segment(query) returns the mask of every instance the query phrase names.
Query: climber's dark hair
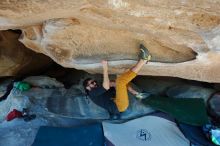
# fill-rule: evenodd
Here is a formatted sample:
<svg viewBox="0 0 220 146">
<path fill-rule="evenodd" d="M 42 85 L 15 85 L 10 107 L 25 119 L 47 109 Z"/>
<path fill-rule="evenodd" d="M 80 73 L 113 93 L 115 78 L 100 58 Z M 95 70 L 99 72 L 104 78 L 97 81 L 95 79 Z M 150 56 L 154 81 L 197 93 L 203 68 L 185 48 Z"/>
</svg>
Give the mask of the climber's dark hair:
<svg viewBox="0 0 220 146">
<path fill-rule="evenodd" d="M 88 81 L 92 80 L 92 78 L 88 78 L 83 81 L 83 86 L 86 93 L 87 95 L 89 91 L 89 90 L 86 89 L 87 85 L 88 85 Z"/>
</svg>

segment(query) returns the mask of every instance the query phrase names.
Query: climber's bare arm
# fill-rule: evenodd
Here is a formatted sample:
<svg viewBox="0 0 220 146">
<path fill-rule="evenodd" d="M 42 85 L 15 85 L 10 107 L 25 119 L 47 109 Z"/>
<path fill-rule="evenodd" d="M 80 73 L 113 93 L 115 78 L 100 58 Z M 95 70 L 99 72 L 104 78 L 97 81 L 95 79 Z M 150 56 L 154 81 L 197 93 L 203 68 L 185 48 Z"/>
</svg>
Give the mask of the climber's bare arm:
<svg viewBox="0 0 220 146">
<path fill-rule="evenodd" d="M 102 84 L 105 89 L 108 90 L 110 88 L 110 84 L 108 72 L 108 62 L 105 60 L 104 60 L 100 63 L 102 63 L 103 71 L 103 84 Z"/>
</svg>

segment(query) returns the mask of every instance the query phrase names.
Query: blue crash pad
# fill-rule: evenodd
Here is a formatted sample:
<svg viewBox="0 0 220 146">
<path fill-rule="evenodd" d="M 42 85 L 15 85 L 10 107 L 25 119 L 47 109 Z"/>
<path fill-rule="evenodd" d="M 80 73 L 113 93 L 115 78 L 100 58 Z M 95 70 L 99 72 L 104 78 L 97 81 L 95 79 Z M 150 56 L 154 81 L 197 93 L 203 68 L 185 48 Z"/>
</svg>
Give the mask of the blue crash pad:
<svg viewBox="0 0 220 146">
<path fill-rule="evenodd" d="M 101 124 L 92 124 L 94 125 L 89 125 L 77 127 L 64 127 L 66 128 L 60 127 L 53 127 L 41 126 L 39 130 L 32 146 L 85 146 L 89 145 L 90 146 L 103 146 L 104 144 L 104 136 Z"/>
</svg>

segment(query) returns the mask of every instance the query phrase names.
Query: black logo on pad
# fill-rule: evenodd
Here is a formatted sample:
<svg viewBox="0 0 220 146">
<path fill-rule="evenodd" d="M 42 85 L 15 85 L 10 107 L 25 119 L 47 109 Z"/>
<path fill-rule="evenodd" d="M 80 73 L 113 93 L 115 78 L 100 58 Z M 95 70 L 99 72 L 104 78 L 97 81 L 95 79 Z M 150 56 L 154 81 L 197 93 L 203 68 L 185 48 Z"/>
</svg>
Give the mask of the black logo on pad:
<svg viewBox="0 0 220 146">
<path fill-rule="evenodd" d="M 150 141 L 151 140 L 151 136 L 150 132 L 149 132 L 145 129 L 141 129 L 137 131 L 137 135 L 136 138 L 143 141 Z"/>
</svg>

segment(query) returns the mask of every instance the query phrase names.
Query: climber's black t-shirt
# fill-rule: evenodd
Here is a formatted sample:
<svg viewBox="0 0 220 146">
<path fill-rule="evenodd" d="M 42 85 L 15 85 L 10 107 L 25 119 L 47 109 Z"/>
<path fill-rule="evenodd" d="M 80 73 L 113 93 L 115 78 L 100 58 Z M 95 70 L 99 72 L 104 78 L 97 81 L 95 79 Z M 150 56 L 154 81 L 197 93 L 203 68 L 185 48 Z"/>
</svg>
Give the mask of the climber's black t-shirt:
<svg viewBox="0 0 220 146">
<path fill-rule="evenodd" d="M 114 87 L 109 88 L 111 89 L 106 90 L 104 87 L 100 86 L 100 87 L 95 88 L 90 91 L 89 94 L 90 97 L 93 102 L 98 105 L 102 107 L 107 110 L 110 114 L 115 114 L 119 113 L 119 112 L 116 105 L 114 101 L 113 101 L 116 95 L 116 92 Z"/>
</svg>

